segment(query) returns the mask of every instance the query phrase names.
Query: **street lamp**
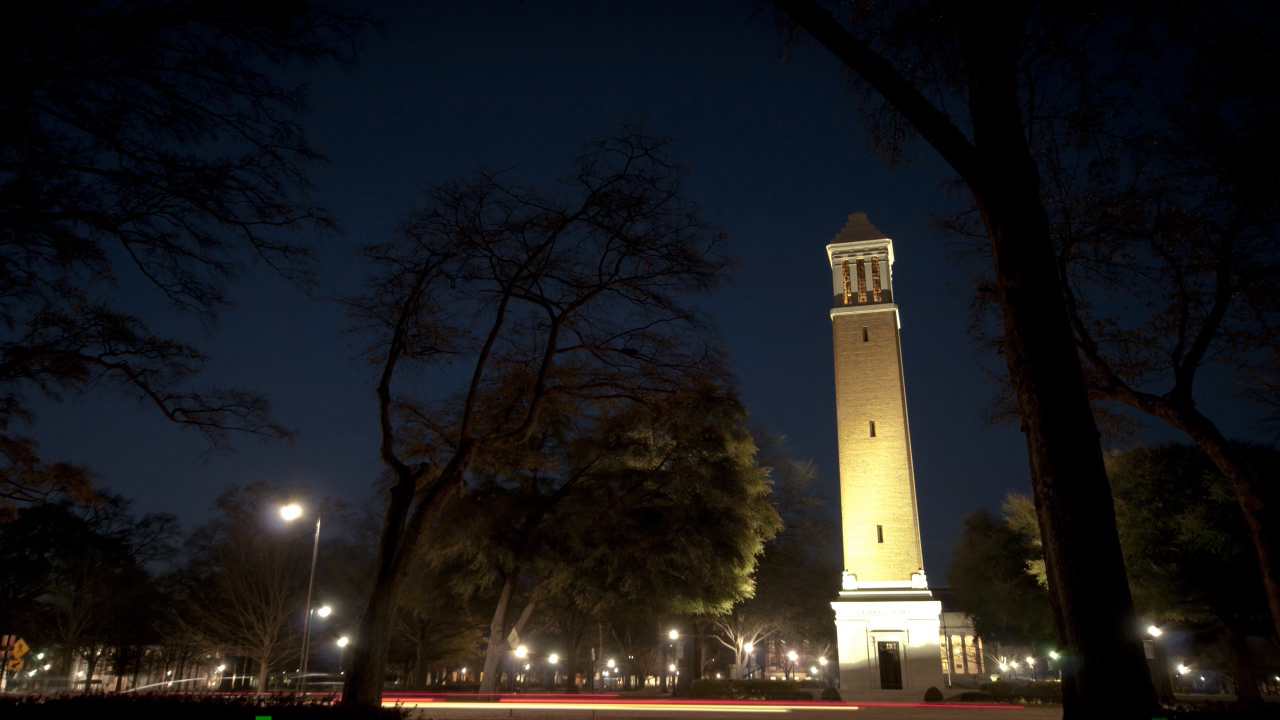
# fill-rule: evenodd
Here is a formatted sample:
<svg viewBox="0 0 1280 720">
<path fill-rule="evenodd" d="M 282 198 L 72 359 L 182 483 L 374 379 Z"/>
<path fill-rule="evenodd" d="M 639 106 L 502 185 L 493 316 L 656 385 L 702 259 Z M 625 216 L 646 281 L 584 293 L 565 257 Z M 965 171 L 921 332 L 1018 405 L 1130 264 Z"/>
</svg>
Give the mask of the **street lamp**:
<svg viewBox="0 0 1280 720">
<path fill-rule="evenodd" d="M 514 651 L 511 666 L 511 673 L 510 688 L 513 693 L 514 689 L 516 670 L 516 658 L 524 659 L 528 653 L 528 648 L 524 645 L 519 645 Z"/>
<path fill-rule="evenodd" d="M 787 653 L 788 664 L 785 675 L 786 675 L 787 679 L 790 679 L 793 671 L 794 665 L 798 658 L 797 653 L 793 650 Z"/>
<path fill-rule="evenodd" d="M 1148 634 L 1152 637 L 1157 638 L 1161 636 L 1163 632 L 1160 628 L 1154 625 L 1150 625 L 1147 629 Z"/>
<path fill-rule="evenodd" d="M 332 608 L 328 605 L 324 605 L 315 612 L 322 618 L 327 618 L 332 612 Z"/>
<path fill-rule="evenodd" d="M 317 512 L 312 556 L 306 601 L 306 613 L 304 617 L 304 625 L 299 690 L 300 694 L 305 694 L 307 668 L 308 660 L 311 605 L 318 551 L 318 547 L 321 525 L 321 515 Z M 291 503 L 280 508 L 280 515 L 287 522 L 291 522 L 302 516 L 303 512 L 302 507 L 295 503 Z M 322 617 L 328 616 L 329 612 L 327 606 L 321 609 L 323 613 Z M 266 688 L 259 688 L 260 693 Z"/>
<path fill-rule="evenodd" d="M 673 642 L 679 638 L 679 632 L 675 629 L 671 629 L 668 634 L 668 636 Z"/>
</svg>

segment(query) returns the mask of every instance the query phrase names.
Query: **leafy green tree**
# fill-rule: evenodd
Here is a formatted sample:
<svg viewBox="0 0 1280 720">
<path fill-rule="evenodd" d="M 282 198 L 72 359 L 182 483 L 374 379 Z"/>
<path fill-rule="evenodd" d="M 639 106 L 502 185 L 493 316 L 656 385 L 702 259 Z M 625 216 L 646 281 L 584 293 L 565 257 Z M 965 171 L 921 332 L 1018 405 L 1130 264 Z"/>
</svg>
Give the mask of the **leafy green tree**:
<svg viewBox="0 0 1280 720">
<path fill-rule="evenodd" d="M 763 642 L 776 635 L 792 644 L 807 642 L 816 646 L 834 643 L 834 619 L 829 600 L 837 593 L 840 563 L 836 557 L 838 533 L 836 519 L 823 512 L 823 502 L 815 493 L 816 469 L 812 462 L 797 459 L 792 456 L 783 437 L 762 429 L 755 432 L 760 449 L 756 462 L 769 470 L 771 484 L 770 501 L 782 520 L 782 530 L 766 543 L 753 577 L 755 588 L 752 596 L 736 603 L 727 613 L 712 618 L 713 638 L 732 653 L 736 676 L 744 677 L 749 645 L 763 649 Z"/>
<path fill-rule="evenodd" d="M 0 327 L 0 508 L 38 501 L 57 491 L 85 500 L 92 494 L 86 469 L 42 460 L 34 440 L 19 433 L 20 426 L 33 420 L 31 393 L 53 398 L 107 386 L 141 399 L 174 423 L 201 431 L 216 450 L 226 446 L 229 431 L 283 438 L 290 433 L 273 420 L 265 397 L 241 388 L 199 388 L 195 383 L 207 357 L 189 343 L 157 334 L 120 302 L 116 290 L 121 284 L 150 287 L 174 309 L 210 321 L 228 302 L 225 285 L 247 261 L 261 262 L 293 280 L 307 282 L 309 250 L 291 233 L 333 229 L 333 219 L 312 201 L 306 172 L 324 158 L 309 144 L 296 118 L 307 102 L 301 89 L 282 84 L 276 71 L 297 62 L 350 61 L 354 37 L 369 21 L 310 1 L 275 4 L 173 0 L 78 2 L 17 0 L 0 18 Z"/>
<path fill-rule="evenodd" d="M 1242 703 L 1260 703 L 1257 672 L 1244 638 L 1269 631 L 1267 602 L 1248 529 L 1233 492 L 1214 462 L 1196 446 L 1172 443 L 1110 452 L 1106 459 L 1126 566 L 1136 608 L 1150 622 L 1176 624 L 1203 636 L 1216 637 L 1234 677 Z M 978 632 L 985 638 L 1016 643 L 1035 639 L 1045 607 L 1042 553 L 1035 540 L 1039 535 L 1029 497 L 1010 493 L 1001 519 L 979 510 L 966 518 L 964 531 L 953 550 L 951 582 L 962 605 L 974 616 Z M 1259 467 L 1276 468 L 1280 455 L 1271 449 L 1242 446 L 1237 451 Z"/>
<path fill-rule="evenodd" d="M 728 266 L 721 235 L 681 193 L 685 170 L 668 158 L 666 141 L 627 127 L 616 136 L 588 145 L 572 170 L 550 190 L 519 185 L 502 176 L 484 172 L 433 188 L 424 207 L 408 215 L 391 241 L 366 248 L 371 270 L 364 294 L 349 301 L 354 324 L 369 337 L 369 357 L 377 375 L 381 459 L 392 479 L 371 592 L 350 652 L 352 662 L 342 702 L 355 706 L 378 706 L 397 598 L 424 533 L 468 486 L 472 470 L 488 456 L 523 448 L 543 429 L 557 402 L 623 400 L 650 392 L 669 392 L 721 371 L 717 344 L 689 298 L 717 285 Z M 404 376 L 452 366 L 437 394 L 425 397 L 411 389 Z"/>
<path fill-rule="evenodd" d="M 533 439 L 524 462 L 508 467 L 512 454 L 502 456 L 502 467 L 486 472 L 478 467 L 471 492 L 460 503 L 448 528 L 453 542 L 439 546 L 438 552 L 489 574 L 472 580 L 499 589 L 489 633 L 481 692 L 494 692 L 507 638 L 509 609 L 524 580 L 525 609 L 514 627 L 520 633 L 538 601 L 555 597 L 574 604 L 602 623 L 618 610 L 645 603 L 652 613 L 706 614 L 720 610 L 751 594 L 751 575 L 763 542 L 776 532 L 779 519 L 766 498 L 769 488 L 765 473 L 754 462 L 755 446 L 746 428 L 744 408 L 721 388 L 707 387 L 637 403 L 610 403 L 616 409 L 587 423 L 553 422 Z"/>
<path fill-rule="evenodd" d="M 1245 520 L 1232 490 L 1214 463 L 1197 447 L 1173 443 L 1110 453 L 1107 460 L 1126 561 L 1137 607 L 1151 619 L 1214 632 L 1231 668 L 1240 702 L 1260 705 L 1259 678 L 1244 638 L 1269 631 L 1266 596 Z M 1253 462 L 1274 466 L 1277 453 L 1243 446 L 1236 451 Z"/>
<path fill-rule="evenodd" d="M 1036 563 L 1043 567 L 1043 554 L 1037 543 L 1039 536 L 1038 527 L 1027 528 L 1010 514 L 1001 517 L 980 509 L 962 519 L 962 530 L 953 547 L 948 581 L 960 606 L 973 618 L 976 632 L 985 643 L 1040 647 L 1053 644 L 1055 637 L 1047 590 L 1037 579 L 1034 568 Z M 1014 505 L 1025 505 L 1029 498 L 1010 495 Z"/>
</svg>

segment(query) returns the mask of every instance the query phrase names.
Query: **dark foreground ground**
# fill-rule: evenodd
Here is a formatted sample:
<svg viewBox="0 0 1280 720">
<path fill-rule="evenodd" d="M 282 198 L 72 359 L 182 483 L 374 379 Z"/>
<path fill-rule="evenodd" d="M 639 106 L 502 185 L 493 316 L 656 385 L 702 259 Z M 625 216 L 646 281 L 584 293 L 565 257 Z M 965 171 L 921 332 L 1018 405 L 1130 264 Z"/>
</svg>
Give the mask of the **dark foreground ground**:
<svg viewBox="0 0 1280 720">
<path fill-rule="evenodd" d="M 701 720 L 1055 720 L 1063 714 L 1059 706 L 1031 706 L 948 703 L 926 704 L 900 703 L 797 703 L 754 701 L 698 701 L 663 698 L 576 697 L 502 697 L 479 703 L 473 698 L 414 695 L 388 696 L 388 706 L 376 711 L 360 711 L 310 699 L 304 702 L 290 696 L 263 698 L 249 695 L 177 696 L 168 695 L 0 696 L 0 719 L 11 720 L 70 718 L 148 720 L 507 720 L 663 720 L 675 718 Z M 1153 716 L 1173 720 L 1258 720 L 1280 718 L 1280 704 L 1270 703 L 1265 708 L 1245 711 L 1186 697 L 1183 710 L 1176 709 Z"/>
</svg>

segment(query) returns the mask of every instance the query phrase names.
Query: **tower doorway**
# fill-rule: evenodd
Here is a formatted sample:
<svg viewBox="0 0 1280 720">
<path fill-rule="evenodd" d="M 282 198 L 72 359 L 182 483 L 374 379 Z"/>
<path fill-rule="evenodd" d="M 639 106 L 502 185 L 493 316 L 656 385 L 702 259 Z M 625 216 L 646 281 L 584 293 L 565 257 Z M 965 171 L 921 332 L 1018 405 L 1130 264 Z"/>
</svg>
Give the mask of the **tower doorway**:
<svg viewBox="0 0 1280 720">
<path fill-rule="evenodd" d="M 902 675 L 900 646 L 898 642 L 888 642 L 880 641 L 878 645 L 878 661 L 880 673 L 881 689 L 902 689 Z"/>
</svg>

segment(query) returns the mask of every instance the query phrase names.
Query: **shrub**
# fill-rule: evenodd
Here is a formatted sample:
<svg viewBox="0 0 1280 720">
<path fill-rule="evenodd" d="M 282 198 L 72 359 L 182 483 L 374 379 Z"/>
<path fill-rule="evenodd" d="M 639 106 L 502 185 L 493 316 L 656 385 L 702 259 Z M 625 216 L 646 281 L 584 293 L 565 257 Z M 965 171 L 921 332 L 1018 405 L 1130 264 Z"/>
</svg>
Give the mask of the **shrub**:
<svg viewBox="0 0 1280 720">
<path fill-rule="evenodd" d="M 745 680 L 724 680 L 702 679 L 693 681 L 686 696 L 691 699 L 773 700 L 812 700 L 812 695 L 801 690 L 795 681 Z"/>
<path fill-rule="evenodd" d="M 930 703 L 937 702 L 941 702 L 943 699 L 943 693 L 936 687 L 931 686 L 926 691 L 924 695 L 924 702 Z"/>
<path fill-rule="evenodd" d="M 842 701 L 840 694 L 836 688 L 832 687 L 826 687 L 822 692 L 820 698 L 823 701 L 833 701 L 838 702 Z"/>
<path fill-rule="evenodd" d="M 962 694 L 959 699 L 965 702 L 985 702 L 1027 704 L 1062 704 L 1062 689 L 1060 683 L 1050 682 L 1024 682 L 1002 681 L 979 683 L 979 692 L 967 692 Z"/>
</svg>

